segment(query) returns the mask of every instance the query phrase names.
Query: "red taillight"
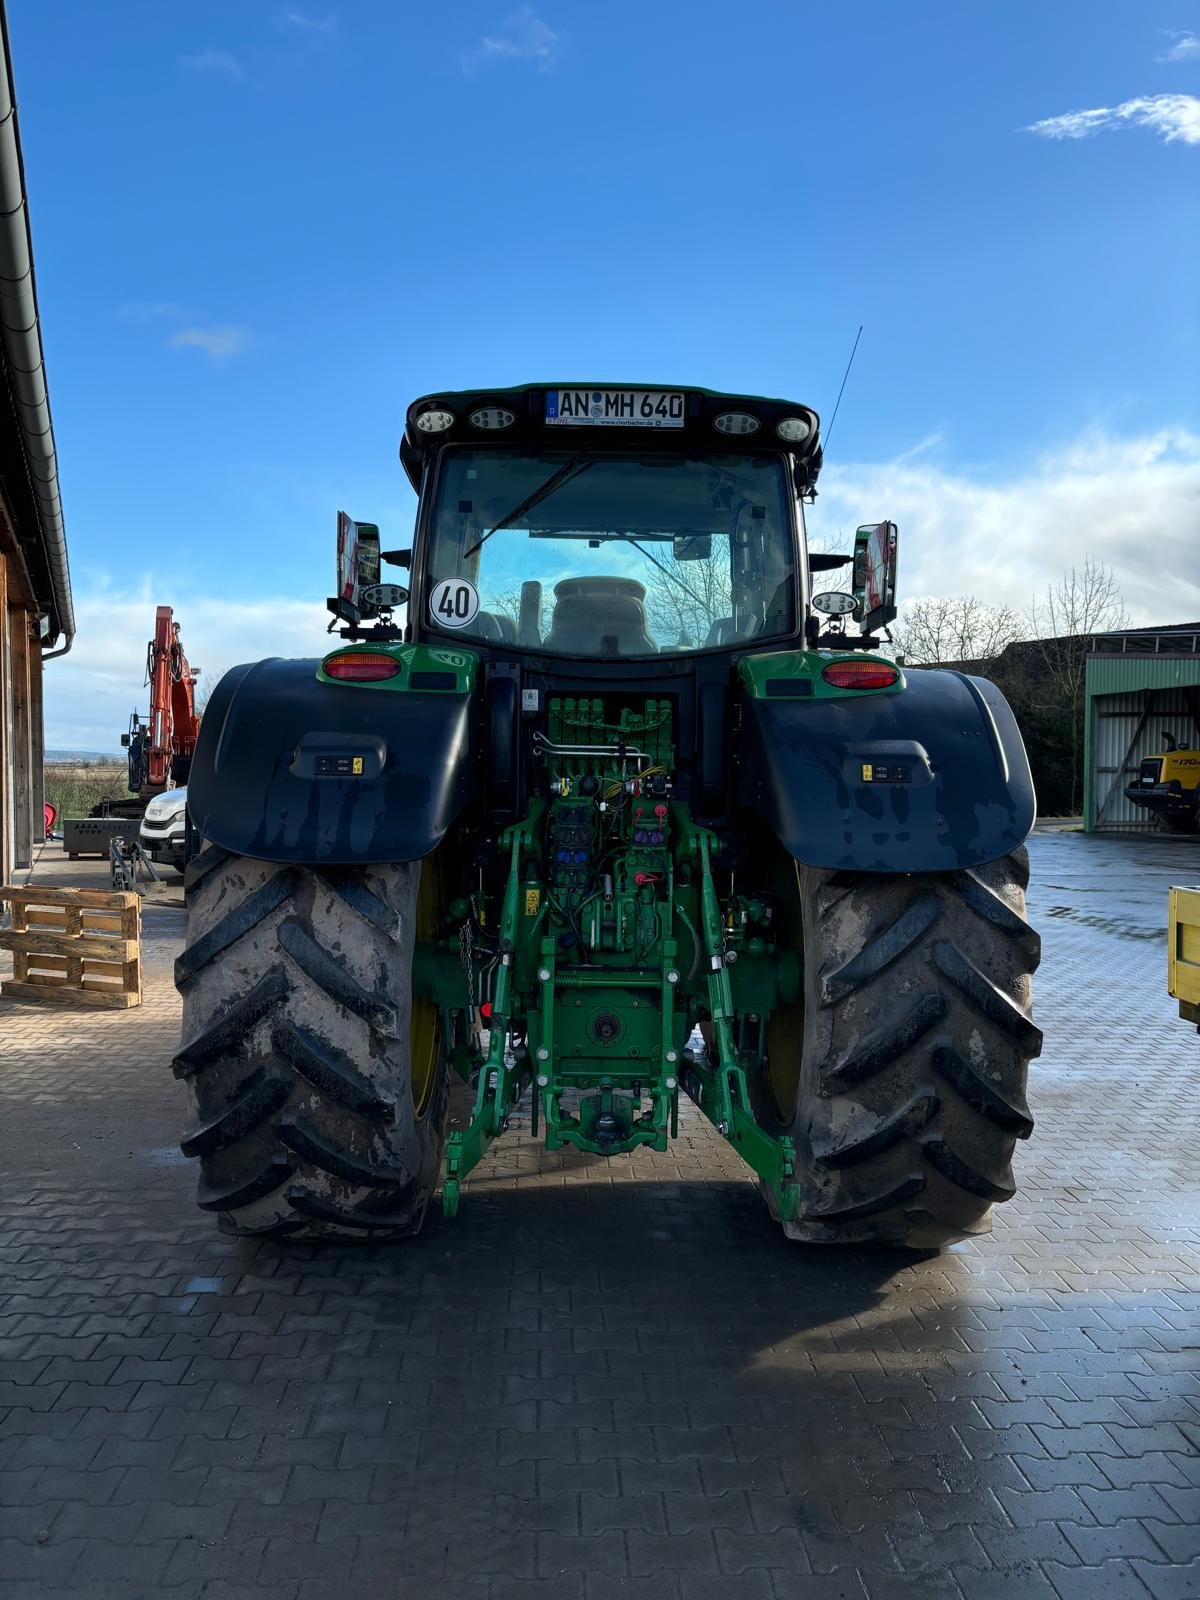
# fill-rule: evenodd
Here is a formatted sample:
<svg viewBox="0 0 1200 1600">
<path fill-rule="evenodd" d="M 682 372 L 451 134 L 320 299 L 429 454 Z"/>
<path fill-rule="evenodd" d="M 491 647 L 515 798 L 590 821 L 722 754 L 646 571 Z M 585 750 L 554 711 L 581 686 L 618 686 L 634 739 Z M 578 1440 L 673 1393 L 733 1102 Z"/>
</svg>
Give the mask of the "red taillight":
<svg viewBox="0 0 1200 1600">
<path fill-rule="evenodd" d="M 389 655 L 378 652 L 344 652 L 324 660 L 323 669 L 326 676 L 344 681 L 371 682 L 392 678 L 401 671 L 401 664 Z"/>
<path fill-rule="evenodd" d="M 851 660 L 829 664 L 822 670 L 822 679 L 835 688 L 861 690 L 876 690 L 891 687 L 899 681 L 899 670 L 889 664 L 875 661 Z"/>
</svg>

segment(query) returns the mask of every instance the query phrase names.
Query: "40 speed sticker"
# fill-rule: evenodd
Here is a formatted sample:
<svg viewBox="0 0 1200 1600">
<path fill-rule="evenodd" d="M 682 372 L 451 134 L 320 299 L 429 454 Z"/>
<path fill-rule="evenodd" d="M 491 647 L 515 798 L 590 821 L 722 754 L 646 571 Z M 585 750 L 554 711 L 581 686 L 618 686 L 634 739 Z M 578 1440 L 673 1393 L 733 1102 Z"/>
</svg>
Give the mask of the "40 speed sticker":
<svg viewBox="0 0 1200 1600">
<path fill-rule="evenodd" d="M 479 595 L 473 583 L 464 578 L 450 578 L 438 582 L 433 589 L 430 599 L 430 612 L 432 619 L 442 627 L 455 629 L 469 626 L 479 613 Z"/>
</svg>

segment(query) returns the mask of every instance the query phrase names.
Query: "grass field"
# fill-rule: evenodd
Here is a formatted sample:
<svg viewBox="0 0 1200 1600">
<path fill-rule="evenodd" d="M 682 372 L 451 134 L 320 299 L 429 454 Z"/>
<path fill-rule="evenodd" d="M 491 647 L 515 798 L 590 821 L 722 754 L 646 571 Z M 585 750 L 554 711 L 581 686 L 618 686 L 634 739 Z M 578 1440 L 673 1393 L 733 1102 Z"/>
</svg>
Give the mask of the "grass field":
<svg viewBox="0 0 1200 1600">
<path fill-rule="evenodd" d="M 57 811 L 56 828 L 65 817 L 88 817 L 95 806 L 103 800 L 128 797 L 127 770 L 124 764 L 92 765 L 73 763 L 48 763 L 43 767 L 45 800 L 55 806 Z"/>
</svg>

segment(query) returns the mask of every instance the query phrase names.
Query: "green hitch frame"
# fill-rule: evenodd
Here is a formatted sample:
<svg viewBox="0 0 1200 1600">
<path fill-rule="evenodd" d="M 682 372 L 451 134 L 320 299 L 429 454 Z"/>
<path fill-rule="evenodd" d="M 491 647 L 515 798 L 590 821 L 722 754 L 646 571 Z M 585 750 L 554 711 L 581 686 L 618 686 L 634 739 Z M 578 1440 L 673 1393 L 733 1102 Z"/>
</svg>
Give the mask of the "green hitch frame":
<svg viewBox="0 0 1200 1600">
<path fill-rule="evenodd" d="M 716 1066 L 690 1059 L 683 1085 L 699 1108 L 760 1178 L 769 1193 L 771 1205 L 781 1220 L 791 1220 L 799 1214 L 802 1196 L 795 1180 L 795 1141 L 789 1136 L 774 1137 L 759 1126 L 752 1110 L 745 1072 L 739 1063 L 730 1020 L 733 1008 L 719 903 L 713 879 L 711 861 L 712 835 L 705 829 L 689 826 L 688 845 L 699 857 L 701 935 L 708 963 L 707 986 L 716 1058 Z"/>
<path fill-rule="evenodd" d="M 516 956 L 518 930 L 521 852 L 532 843 L 533 817 L 506 831 L 501 843 L 510 842 L 511 854 L 510 870 L 503 901 L 499 929 L 500 962 L 495 983 L 487 1055 L 480 1069 L 472 1117 L 466 1128 L 451 1133 L 448 1142 L 442 1206 L 447 1218 L 457 1215 L 462 1181 L 484 1156 L 494 1139 L 503 1132 L 511 1112 L 529 1086 L 531 1076 L 527 1059 L 514 1061 L 511 1069 L 505 1057 L 513 988 L 513 966 Z"/>
<path fill-rule="evenodd" d="M 759 1126 L 752 1108 L 745 1069 L 739 1060 L 732 1023 L 735 1014 L 720 904 L 711 868 L 715 836 L 692 822 L 684 806 L 676 807 L 680 854 L 696 860 L 699 895 L 699 945 L 708 966 L 703 987 L 712 1024 L 715 1062 L 676 1049 L 681 1014 L 676 1004 L 680 980 L 677 943 L 673 936 L 661 939 L 658 970 L 620 978 L 628 993 L 642 988 L 655 997 L 662 1017 L 657 1063 L 646 1059 L 644 1080 L 627 1064 L 595 1085 L 597 1093 L 581 1102 L 579 1117 L 564 1115 L 558 1102 L 564 1087 L 583 1082 L 555 1059 L 556 1011 L 564 995 L 607 989 L 614 981 L 611 969 L 577 968 L 561 960 L 553 936 L 539 939 L 536 975 L 540 1004 L 528 1017 L 528 1042 L 518 1057 L 505 1057 L 521 936 L 523 854 L 537 854 L 536 828 L 543 808 L 538 804 L 524 821 L 504 831 L 500 845 L 510 853 L 498 931 L 499 962 L 493 994 L 488 1050 L 479 1072 L 472 1117 L 466 1127 L 449 1135 L 442 1205 L 447 1218 L 457 1215 L 463 1182 L 504 1129 L 526 1090 L 533 1088 L 531 1119 L 535 1137 L 544 1118 L 547 1149 L 571 1146 L 603 1156 L 643 1146 L 663 1152 L 678 1130 L 678 1095 L 680 1086 L 763 1182 L 773 1211 L 784 1221 L 798 1216 L 802 1196 L 795 1179 L 795 1142 L 788 1136 L 774 1136 Z M 632 1096 L 621 1091 L 635 1081 L 643 1083 L 651 1109 L 634 1117 Z M 673 875 L 668 894 L 668 929 L 676 916 Z M 680 907 L 678 912 L 692 940 L 698 933 Z"/>
</svg>

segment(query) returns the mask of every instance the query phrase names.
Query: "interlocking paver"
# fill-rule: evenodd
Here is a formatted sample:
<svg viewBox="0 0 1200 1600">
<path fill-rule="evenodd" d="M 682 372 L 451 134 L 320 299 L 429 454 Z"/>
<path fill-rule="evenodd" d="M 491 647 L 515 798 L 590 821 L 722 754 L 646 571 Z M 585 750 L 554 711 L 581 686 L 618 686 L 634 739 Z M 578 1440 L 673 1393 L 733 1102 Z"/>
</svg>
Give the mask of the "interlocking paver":
<svg viewBox="0 0 1200 1600">
<path fill-rule="evenodd" d="M 84 1018 L 0 1000 L 0 1126 L 7 1134 L 0 1214 L 0 1600 L 47 1594 L 156 1600 L 530 1600 L 1200 1600 L 1200 1202 L 1193 1145 L 1200 1116 L 1200 1048 L 1163 993 L 1165 884 L 1196 873 L 1185 843 L 1035 836 L 1030 908 L 1046 944 L 1036 1001 L 1047 1044 L 1030 1082 L 1037 1131 L 1017 1153 L 1018 1198 L 997 1213 L 994 1233 L 937 1256 L 794 1250 L 768 1222 L 745 1169 L 693 1113 L 669 1154 L 602 1160 L 537 1151 L 522 1120 L 471 1179 L 455 1225 L 434 1218 L 413 1246 L 294 1246 L 225 1240 L 192 1205 L 193 1170 L 177 1153 L 182 1095 L 166 1068 L 179 1021 L 168 973 L 182 928 L 178 913 L 147 909 L 145 1007 Z"/>
</svg>

